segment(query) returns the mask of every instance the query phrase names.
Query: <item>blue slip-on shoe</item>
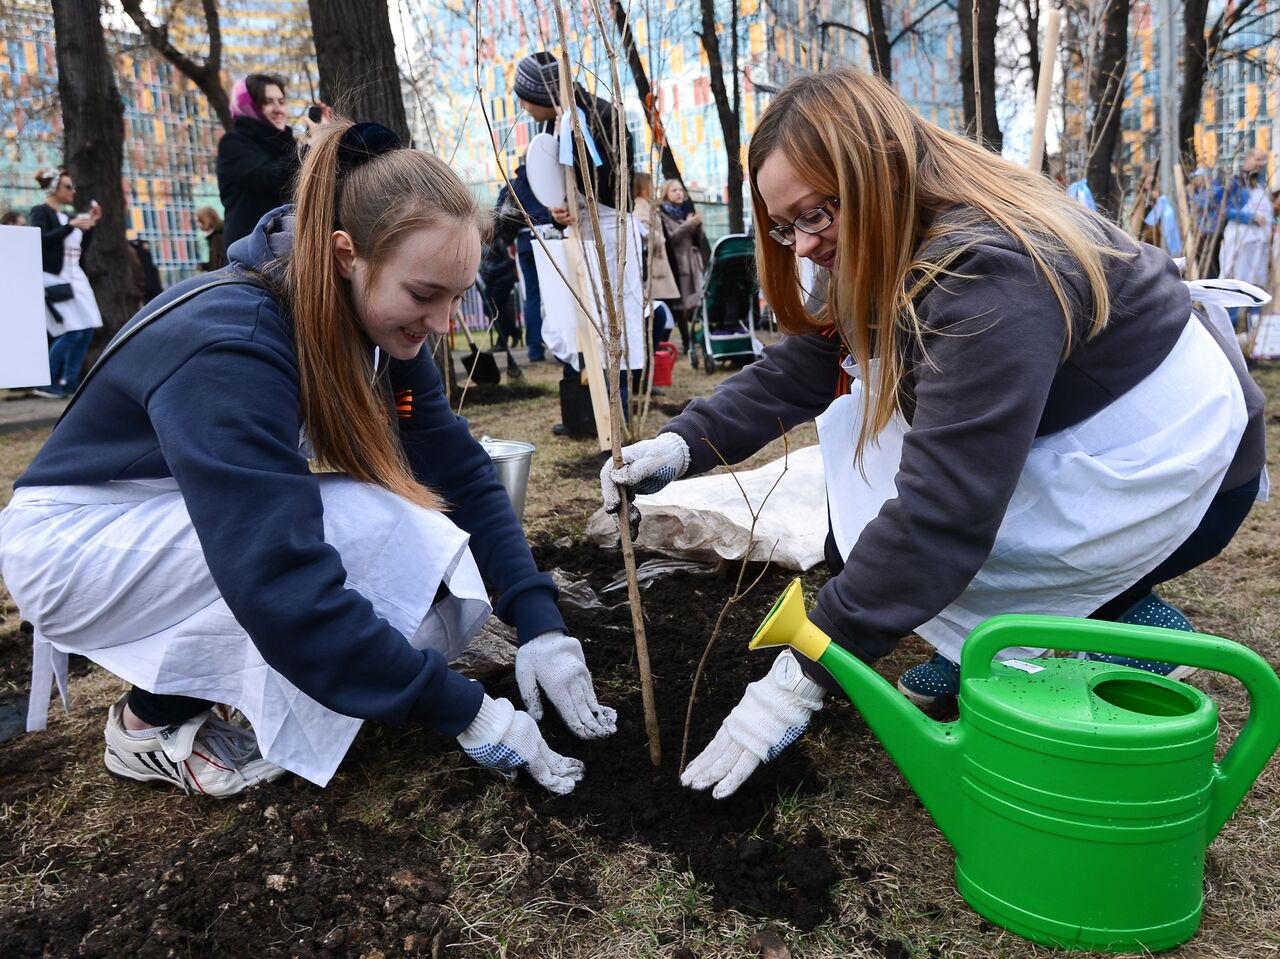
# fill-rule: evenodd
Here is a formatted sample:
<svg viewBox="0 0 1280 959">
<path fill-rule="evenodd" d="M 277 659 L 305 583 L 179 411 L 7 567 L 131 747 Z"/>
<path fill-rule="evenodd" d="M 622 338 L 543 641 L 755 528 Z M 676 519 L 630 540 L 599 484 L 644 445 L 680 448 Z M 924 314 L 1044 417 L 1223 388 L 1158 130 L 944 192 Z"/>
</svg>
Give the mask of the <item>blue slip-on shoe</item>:
<svg viewBox="0 0 1280 959">
<path fill-rule="evenodd" d="M 897 683 L 898 690 L 914 704 L 921 707 L 928 706 L 940 699 L 954 697 L 958 694 L 960 673 L 959 666 L 939 653 L 935 653 L 929 661 L 910 668 L 901 675 Z"/>
<path fill-rule="evenodd" d="M 1194 632 L 1194 627 L 1180 610 L 1159 598 L 1153 591 L 1118 618 L 1117 622 L 1158 627 L 1183 631 Z M 1085 653 L 1083 657 L 1089 660 L 1116 664 L 1138 669 L 1176 680 L 1184 679 L 1196 671 L 1196 667 L 1108 654 Z"/>
</svg>

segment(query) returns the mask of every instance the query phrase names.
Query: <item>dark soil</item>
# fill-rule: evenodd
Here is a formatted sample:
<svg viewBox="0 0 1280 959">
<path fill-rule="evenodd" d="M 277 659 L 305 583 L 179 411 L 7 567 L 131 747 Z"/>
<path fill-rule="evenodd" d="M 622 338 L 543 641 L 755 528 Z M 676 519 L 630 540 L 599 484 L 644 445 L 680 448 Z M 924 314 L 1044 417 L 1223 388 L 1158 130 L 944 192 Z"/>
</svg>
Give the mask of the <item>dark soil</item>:
<svg viewBox="0 0 1280 959">
<path fill-rule="evenodd" d="M 335 781 L 324 791 L 297 779 L 249 791 L 239 804 L 174 796 L 174 802 L 204 803 L 224 827 L 177 835 L 167 852 L 141 858 L 107 840 L 95 855 L 81 847 L 46 850 L 51 866 L 44 881 L 76 890 L 44 904 L 0 913 L 0 956 L 358 956 L 371 953 L 467 956 L 453 910 L 468 915 L 466 891 L 453 898 L 429 824 L 442 808 L 459 812 L 461 833 L 485 854 L 528 849 L 528 865 L 510 893 L 515 901 L 556 902 L 570 924 L 576 910 L 601 907 L 591 870 L 556 838 L 555 821 L 610 848 L 638 842 L 669 855 L 712 890 L 716 904 L 810 929 L 832 914 L 831 885 L 844 878 L 868 878 L 856 844 L 834 844 L 815 826 L 796 836 L 779 828 L 775 814 L 780 798 L 815 793 L 820 782 L 798 748 L 759 769 L 734 796 L 721 802 L 679 787 L 677 766 L 691 676 L 722 604 L 734 588 L 731 578 L 679 572 L 659 580 L 643 595 L 664 752 L 660 768 L 650 765 L 638 688 L 624 699 L 603 696 L 620 714 L 618 733 L 604 741 L 582 742 L 567 732 L 550 709 L 542 727 L 553 748 L 584 760 L 588 774 L 569 797 L 552 797 L 523 776 L 497 818 L 467 820 L 464 812 L 494 781 L 480 769 L 444 780 L 429 798 L 415 795 L 395 801 L 391 825 L 376 828 L 335 816 L 352 790 L 419 755 L 449 752 L 454 744 L 435 734 L 366 725 Z M 745 642 L 790 576 L 774 570 L 731 612 L 703 677 L 689 744 L 690 759 L 707 744 L 748 683 L 766 672 L 769 656 L 747 653 Z M 624 604 L 605 611 L 566 612 L 571 631 L 582 639 L 597 682 L 636 686 L 630 613 Z M 26 736 L 3 746 L 9 800 L 47 785 L 68 759 L 66 742 Z M 619 553 L 582 547 L 537 549 L 539 565 L 577 571 L 599 589 L 622 567 Z M 866 733 L 854 709 L 826 708 L 815 716 L 814 727 L 840 725 L 846 733 Z M 691 913 L 672 916 L 670 936 L 706 921 Z M 0 836 L 0 861 L 28 856 L 14 841 Z M 495 683 L 490 692 L 519 700 L 513 677 Z M 498 878 L 472 873 L 469 885 Z M 140 786 L 121 785 L 119 801 Z M 58 756 L 55 770 L 36 760 Z"/>
<path fill-rule="evenodd" d="M 818 790 L 819 783 L 800 750 L 790 750 L 756 771 L 734 795 L 721 801 L 679 786 L 677 771 L 692 674 L 735 580 L 678 571 L 655 582 L 644 594 L 647 633 L 661 733 L 662 765 L 655 769 L 649 761 L 640 692 L 615 705 L 620 716 L 618 733 L 596 743 L 576 740 L 553 718 L 542 723 L 552 747 L 585 761 L 588 773 L 569 803 L 530 793 L 530 800 L 541 816 L 564 819 L 602 839 L 621 842 L 638 841 L 672 853 L 715 892 L 718 904 L 754 914 L 785 919 L 801 929 L 810 929 L 832 914 L 828 888 L 844 876 L 828 852 L 828 840 L 816 829 L 799 838 L 777 835 L 773 812 L 781 795 L 803 796 Z M 701 680 L 690 733 L 688 761 L 711 740 L 724 717 L 739 701 L 747 684 L 767 672 L 770 654 L 748 654 L 745 643 L 793 574 L 770 570 L 753 592 L 731 610 Z M 629 608 L 624 604 L 607 611 L 565 613 L 571 630 L 583 640 L 588 661 L 599 676 L 619 671 L 634 675 L 634 642 Z M 598 590 L 622 568 L 621 553 L 580 547 L 573 550 L 539 550 L 539 565 L 583 570 Z M 826 709 L 814 716 L 813 729 L 834 723 L 865 729 L 854 710 Z M 495 692 L 514 697 L 514 681 L 507 679 Z M 606 595 L 612 603 L 622 599 L 617 592 Z"/>
<path fill-rule="evenodd" d="M 543 399 L 554 391 L 549 387 L 532 384 L 527 384 L 518 380 L 496 385 L 482 385 L 473 383 L 465 390 L 465 398 L 461 386 L 455 387 L 452 394 L 452 405 L 456 408 L 461 398 L 465 412 L 466 406 L 483 406 L 532 399 Z"/>
</svg>

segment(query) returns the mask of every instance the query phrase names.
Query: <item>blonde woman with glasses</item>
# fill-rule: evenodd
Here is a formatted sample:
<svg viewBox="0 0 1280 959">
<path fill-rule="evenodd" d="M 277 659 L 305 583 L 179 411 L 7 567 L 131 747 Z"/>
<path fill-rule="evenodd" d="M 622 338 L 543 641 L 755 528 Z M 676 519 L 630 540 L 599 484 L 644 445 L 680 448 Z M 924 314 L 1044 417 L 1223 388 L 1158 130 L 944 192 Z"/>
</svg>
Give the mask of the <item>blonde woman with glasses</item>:
<svg viewBox="0 0 1280 959">
<path fill-rule="evenodd" d="M 668 423 L 656 437 L 624 449 L 622 468 L 601 471 L 605 505 L 617 509 L 619 485 L 643 494 L 727 460 L 740 463 L 786 429 L 816 417 L 824 459 L 830 524 L 826 555 L 832 572 L 809 615 L 816 625 L 866 662 L 875 662 L 913 631 L 935 646 L 935 656 L 899 677 L 901 692 L 920 704 L 956 694 L 961 647 L 972 628 L 996 613 L 1034 613 L 1111 619 L 1190 629 L 1184 616 L 1154 595 L 1152 587 L 1204 562 L 1228 543 L 1259 493 L 1265 456 L 1260 392 L 1246 374 L 1240 352 L 1193 312 L 1188 290 L 1165 252 L 1133 241 L 1050 183 L 917 116 L 889 86 L 871 75 L 845 70 L 797 79 L 772 101 L 750 143 L 749 168 L 761 284 L 787 335 L 759 359 Z M 723 798 L 801 734 L 831 682 L 818 668 L 785 651 L 731 712 L 710 745 L 683 772 L 682 783 Z M 801 257 L 830 273 L 826 296 L 816 305 L 796 280 Z M 1187 671 L 1175 664 L 1130 661 L 1130 665 L 1177 677 Z"/>
</svg>

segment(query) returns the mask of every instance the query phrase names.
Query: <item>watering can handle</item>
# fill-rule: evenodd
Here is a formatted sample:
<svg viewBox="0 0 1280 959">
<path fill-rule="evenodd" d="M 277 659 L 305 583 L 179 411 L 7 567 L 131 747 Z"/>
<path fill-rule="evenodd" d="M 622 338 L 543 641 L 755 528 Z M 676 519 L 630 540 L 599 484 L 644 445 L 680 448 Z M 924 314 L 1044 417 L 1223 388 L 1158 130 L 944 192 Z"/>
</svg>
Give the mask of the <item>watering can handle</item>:
<svg viewBox="0 0 1280 959">
<path fill-rule="evenodd" d="M 1168 661 L 1230 675 L 1244 684 L 1250 699 L 1250 713 L 1236 740 L 1216 768 L 1207 839 L 1212 839 L 1226 822 L 1280 744 L 1280 678 L 1262 656 L 1242 645 L 1216 636 L 1146 626 L 1064 617 L 1021 615 L 1002 615 L 983 622 L 969 635 L 962 650 L 961 689 L 967 681 L 990 678 L 994 656 L 1006 647 L 1018 646 L 1104 653 L 1148 660 Z"/>
</svg>

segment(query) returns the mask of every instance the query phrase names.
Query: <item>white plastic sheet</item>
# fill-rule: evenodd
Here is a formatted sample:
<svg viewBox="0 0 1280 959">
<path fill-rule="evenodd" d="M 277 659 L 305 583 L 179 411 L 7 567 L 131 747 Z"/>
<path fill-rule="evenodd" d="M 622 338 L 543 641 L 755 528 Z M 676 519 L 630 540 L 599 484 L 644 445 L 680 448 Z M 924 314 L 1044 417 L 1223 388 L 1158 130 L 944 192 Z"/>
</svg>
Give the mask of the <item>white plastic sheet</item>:
<svg viewBox="0 0 1280 959">
<path fill-rule="evenodd" d="M 786 459 L 787 470 L 778 483 L 785 461 L 781 458 L 753 470 L 737 472 L 736 477 L 723 473 L 676 481 L 658 493 L 636 498 L 642 517 L 637 546 L 671 556 L 703 562 L 742 559 L 749 545 L 751 561 L 770 561 L 788 570 L 804 571 L 821 562 L 828 526 L 822 457 L 817 445 L 792 452 Z M 600 510 L 591 518 L 587 530 L 588 541 L 605 547 L 618 541 L 617 518 Z M 751 534 L 751 509 L 760 511 L 753 538 Z"/>
</svg>

